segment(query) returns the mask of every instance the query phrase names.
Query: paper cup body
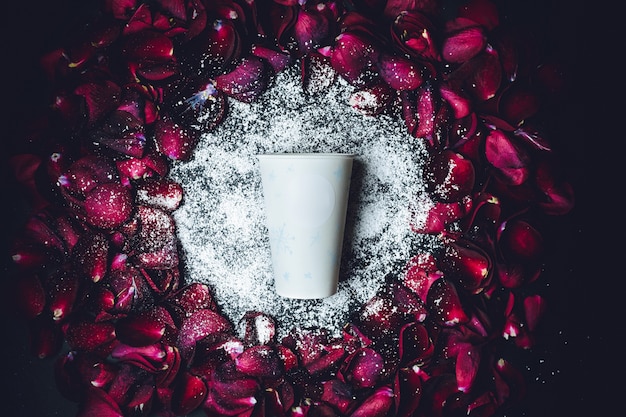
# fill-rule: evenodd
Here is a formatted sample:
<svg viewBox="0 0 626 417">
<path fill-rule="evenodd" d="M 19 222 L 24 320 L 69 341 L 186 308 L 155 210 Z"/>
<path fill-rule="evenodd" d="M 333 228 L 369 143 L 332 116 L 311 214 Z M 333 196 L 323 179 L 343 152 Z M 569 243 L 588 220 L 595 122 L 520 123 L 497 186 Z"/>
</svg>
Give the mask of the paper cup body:
<svg viewBox="0 0 626 417">
<path fill-rule="evenodd" d="M 347 154 L 271 154 L 259 155 L 260 168 L 265 207 L 266 221 L 269 234 L 275 289 L 280 296 L 301 299 L 315 299 L 328 297 L 336 293 L 337 288 L 353 159 L 355 155 Z"/>
</svg>

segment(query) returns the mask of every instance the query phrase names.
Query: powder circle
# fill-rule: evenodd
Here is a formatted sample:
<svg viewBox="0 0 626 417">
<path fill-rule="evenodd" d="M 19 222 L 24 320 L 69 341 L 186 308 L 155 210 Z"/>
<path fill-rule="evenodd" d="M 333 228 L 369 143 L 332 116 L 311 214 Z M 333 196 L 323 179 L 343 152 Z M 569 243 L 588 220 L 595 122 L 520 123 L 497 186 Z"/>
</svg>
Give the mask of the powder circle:
<svg viewBox="0 0 626 417">
<path fill-rule="evenodd" d="M 274 84 L 254 103 L 244 103 L 229 98 L 229 115 L 218 127 L 203 134 L 191 160 L 173 162 L 170 177 L 184 187 L 184 201 L 174 214 L 185 276 L 191 281 L 208 285 L 223 314 L 237 325 L 249 310 L 270 314 L 278 324 L 277 336 L 281 337 L 294 328 L 321 327 L 338 336 L 353 314 L 379 291 L 390 273 L 401 273 L 410 258 L 418 252 L 433 252 L 440 243 L 436 237 L 413 233 L 410 224 L 424 219 L 431 204 L 422 175 L 427 153 L 424 141 L 410 136 L 402 119 L 397 115 L 371 117 L 359 113 L 349 105 L 349 99 L 356 89 L 339 77 L 315 94 L 308 94 L 303 90 L 298 64 L 278 73 Z M 258 155 L 268 153 L 346 153 L 354 156 L 338 290 L 334 296 L 313 300 L 286 299 L 275 293 L 268 232 L 266 221 Z M 284 244 L 289 244 L 291 236 L 283 235 Z"/>
<path fill-rule="evenodd" d="M 287 195 L 286 199 L 287 209 L 287 215 L 292 223 L 304 227 L 309 227 L 313 228 L 322 225 L 331 215 L 335 206 L 335 192 L 331 183 L 325 178 L 318 174 L 303 174 L 295 177 L 290 180 L 287 185 Z"/>
</svg>

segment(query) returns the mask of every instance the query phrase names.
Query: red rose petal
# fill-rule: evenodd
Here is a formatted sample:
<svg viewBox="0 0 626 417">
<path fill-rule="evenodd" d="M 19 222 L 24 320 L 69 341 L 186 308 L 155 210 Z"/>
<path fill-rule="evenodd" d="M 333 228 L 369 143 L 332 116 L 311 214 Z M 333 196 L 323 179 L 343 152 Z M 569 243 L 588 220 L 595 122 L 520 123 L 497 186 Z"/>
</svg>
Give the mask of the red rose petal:
<svg viewBox="0 0 626 417">
<path fill-rule="evenodd" d="M 104 229 L 113 229 L 121 225 L 129 219 L 133 209 L 132 199 L 129 190 L 121 184 L 116 183 L 101 184 L 89 192 L 85 199 L 85 213 L 88 222 L 94 226 Z"/>
</svg>

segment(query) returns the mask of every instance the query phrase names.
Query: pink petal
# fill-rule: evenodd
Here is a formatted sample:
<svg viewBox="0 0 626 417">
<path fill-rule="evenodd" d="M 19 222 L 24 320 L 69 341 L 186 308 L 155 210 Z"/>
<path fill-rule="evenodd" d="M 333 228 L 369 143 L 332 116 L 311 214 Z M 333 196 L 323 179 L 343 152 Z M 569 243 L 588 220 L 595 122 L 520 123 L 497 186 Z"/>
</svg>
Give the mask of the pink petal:
<svg viewBox="0 0 626 417">
<path fill-rule="evenodd" d="M 449 104 L 453 111 L 454 117 L 458 119 L 464 118 L 470 114 L 472 107 L 471 99 L 462 91 L 454 89 L 450 84 L 443 83 L 439 85 L 439 92 L 444 100 Z"/>
</svg>

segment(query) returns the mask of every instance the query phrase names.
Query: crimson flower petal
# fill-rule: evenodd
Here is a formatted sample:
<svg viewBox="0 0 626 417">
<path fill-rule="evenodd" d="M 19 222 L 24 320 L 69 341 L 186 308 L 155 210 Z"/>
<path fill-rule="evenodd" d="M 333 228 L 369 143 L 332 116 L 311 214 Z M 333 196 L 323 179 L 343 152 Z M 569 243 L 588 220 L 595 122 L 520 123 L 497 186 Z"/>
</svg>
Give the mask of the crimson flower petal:
<svg viewBox="0 0 626 417">
<path fill-rule="evenodd" d="M 461 63 L 467 61 L 475 56 L 483 50 L 487 43 L 486 36 L 482 27 L 476 25 L 474 26 L 466 26 L 456 31 L 447 34 L 442 46 L 442 56 L 444 60 L 453 63 Z"/>
<path fill-rule="evenodd" d="M 197 144 L 198 138 L 191 130 L 182 126 L 174 121 L 172 117 L 163 114 L 155 123 L 155 140 L 159 153 L 173 160 L 185 160 L 189 159 Z"/>
<path fill-rule="evenodd" d="M 392 389 L 386 385 L 382 387 L 378 388 L 357 407 L 350 415 L 350 417 L 383 417 L 387 415 L 392 407 L 394 395 Z"/>
<path fill-rule="evenodd" d="M 252 102 L 257 99 L 266 88 L 271 78 L 272 70 L 269 64 L 263 59 L 253 55 L 242 59 L 240 63 L 231 72 L 217 76 L 215 79 L 215 87 L 226 94 L 246 103 Z"/>
<path fill-rule="evenodd" d="M 394 382 L 394 393 L 397 412 L 396 417 L 407 417 L 412 416 L 418 407 L 422 396 L 422 378 L 425 377 L 422 370 L 417 366 L 413 366 L 408 368 L 400 368 L 397 373 Z"/>
<path fill-rule="evenodd" d="M 492 261 L 485 251 L 476 245 L 468 241 L 454 241 L 446 244 L 444 253 L 439 264 L 446 277 L 459 283 L 463 288 L 471 293 L 478 293 L 483 289 L 490 277 L 492 266 Z"/>
<path fill-rule="evenodd" d="M 382 78 L 391 88 L 399 91 L 406 90 L 415 90 L 425 81 L 422 72 L 422 68 L 417 64 L 405 58 L 398 56 L 384 53 L 379 57 L 378 66 L 379 72 Z"/>
<path fill-rule="evenodd" d="M 450 150 L 444 150 L 433 155 L 428 162 L 427 174 L 429 181 L 428 186 L 428 190 L 438 201 L 447 202 L 452 202 L 459 201 L 464 197 L 470 194 L 473 188 L 475 180 L 475 172 L 473 164 L 470 160 L 465 158 L 460 154 Z"/>
<path fill-rule="evenodd" d="M 202 405 L 208 393 L 208 387 L 204 380 L 198 376 L 190 374 L 189 372 L 182 372 L 177 381 L 172 396 L 172 411 L 177 415 L 187 415 Z"/>
<path fill-rule="evenodd" d="M 455 365 L 456 378 L 459 391 L 466 392 L 470 391 L 477 376 L 480 363 L 481 353 L 479 348 L 469 343 L 460 343 L 458 346 L 458 350 Z"/>
<path fill-rule="evenodd" d="M 108 271 L 109 240 L 101 233 L 84 233 L 75 244 L 71 255 L 73 263 L 76 269 L 94 282 L 98 282 L 105 276 Z"/>
<path fill-rule="evenodd" d="M 180 346 L 181 354 L 184 358 L 189 359 L 193 353 L 197 341 L 210 335 L 221 332 L 228 332 L 233 329 L 229 321 L 219 314 L 211 310 L 206 309 L 202 309 L 195 312 L 185 319 L 181 325 L 178 340 L 178 345 Z"/>
<path fill-rule="evenodd" d="M 469 318 L 465 312 L 462 305 L 455 286 L 451 282 L 444 278 L 440 278 L 432 284 L 429 290 L 427 300 L 427 304 L 435 318 L 441 323 L 447 326 L 454 326 L 458 324 L 467 322 Z"/>
<path fill-rule="evenodd" d="M 361 348 L 348 356 L 345 360 L 340 369 L 339 377 L 345 382 L 357 389 L 366 388 L 372 388 L 376 386 L 381 378 L 384 366 L 384 361 L 381 355 L 371 348 Z"/>
<path fill-rule="evenodd" d="M 129 219 L 133 209 L 132 199 L 129 189 L 118 183 L 109 183 L 97 186 L 91 191 L 87 195 L 85 199 L 85 212 L 87 221 L 94 226 L 104 229 L 113 229 L 121 225 Z"/>
<path fill-rule="evenodd" d="M 247 349 L 238 356 L 235 360 L 237 370 L 247 375 L 259 378 L 278 378 L 283 372 L 282 362 L 275 349 L 267 345 L 257 345 Z"/>
<path fill-rule="evenodd" d="M 159 342 L 165 333 L 166 325 L 155 312 L 147 311 L 134 315 L 130 315 L 120 319 L 116 323 L 115 332 L 117 337 L 120 342 L 133 346 L 146 346 Z"/>
<path fill-rule="evenodd" d="M 504 132 L 498 129 L 491 130 L 485 141 L 485 155 L 488 161 L 496 171 L 498 179 L 509 185 L 519 185 L 525 182 L 529 176 L 529 167 L 528 169 L 529 158 L 525 150 Z"/>
<path fill-rule="evenodd" d="M 124 416 L 119 406 L 107 392 L 101 389 L 92 387 L 86 389 L 85 400 L 81 404 L 76 417 L 124 417 Z"/>
<path fill-rule="evenodd" d="M 434 346 L 426 328 L 422 323 L 409 323 L 401 328 L 398 349 L 403 366 L 424 365 L 432 355 L 434 351 Z"/>
</svg>

